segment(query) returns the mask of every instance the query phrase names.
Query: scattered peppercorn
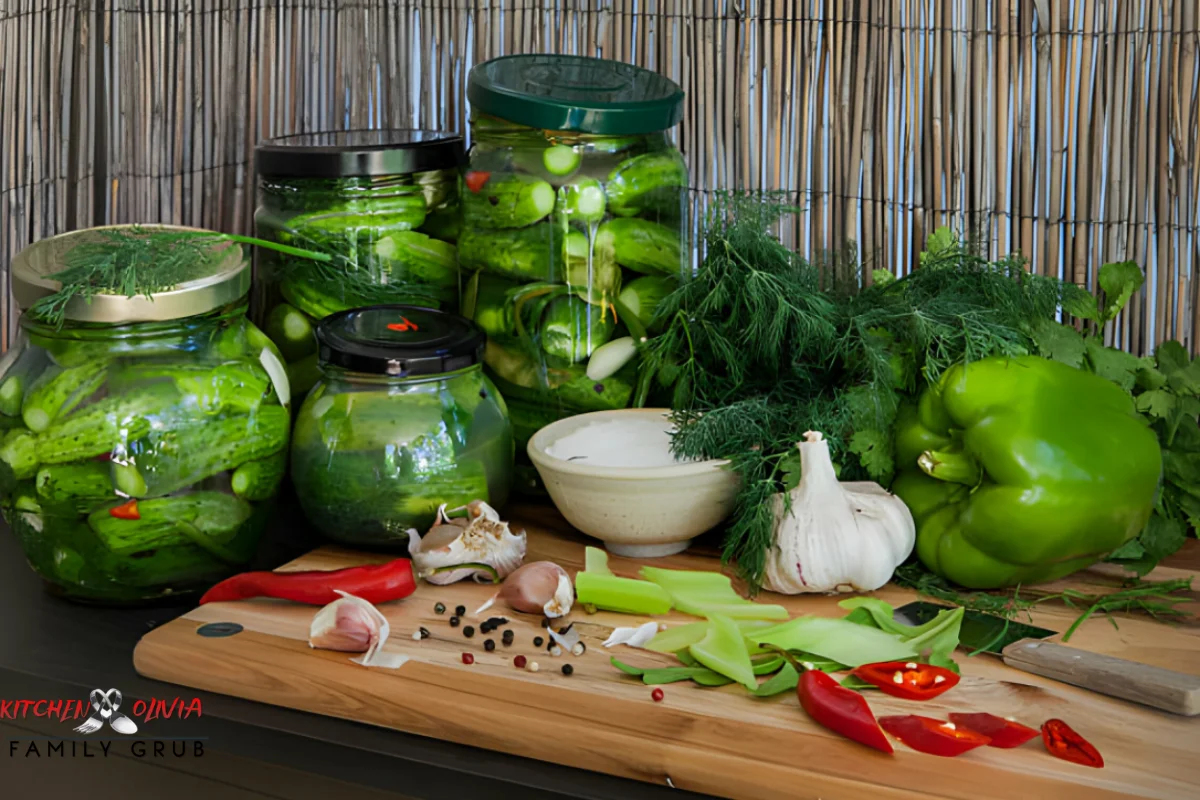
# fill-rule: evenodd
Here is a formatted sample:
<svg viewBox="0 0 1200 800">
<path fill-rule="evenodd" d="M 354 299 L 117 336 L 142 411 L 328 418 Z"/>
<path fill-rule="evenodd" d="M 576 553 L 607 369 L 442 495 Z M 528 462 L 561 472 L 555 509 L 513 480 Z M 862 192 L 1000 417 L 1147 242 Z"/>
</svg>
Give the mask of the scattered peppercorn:
<svg viewBox="0 0 1200 800">
<path fill-rule="evenodd" d="M 479 629 L 481 633 L 486 634 L 492 632 L 493 628 L 486 620 L 480 625 Z"/>
<path fill-rule="evenodd" d="M 550 628 L 551 624 L 551 619 L 544 617 L 541 621 L 541 627 L 546 628 Z"/>
<path fill-rule="evenodd" d="M 470 665 L 474 663 L 474 658 L 473 654 L 469 653 L 463 653 L 461 657 L 463 664 Z"/>
<path fill-rule="evenodd" d="M 586 647 L 583 642 L 578 642 L 573 646 L 572 651 L 573 655 L 577 656 L 581 656 L 586 651 Z"/>
<path fill-rule="evenodd" d="M 652 700 L 655 702 L 661 702 L 664 698 L 664 691 L 660 688 L 655 688 L 651 694 Z"/>
<path fill-rule="evenodd" d="M 556 643 L 549 648 L 550 655 L 557 657 L 562 655 L 562 649 Z"/>
<path fill-rule="evenodd" d="M 510 621 L 508 619 L 501 617 L 492 617 L 487 620 L 487 623 L 494 629 L 502 626 L 508 623 Z"/>
<path fill-rule="evenodd" d="M 572 626 L 570 625 L 559 627 L 558 632 L 560 635 L 566 635 Z"/>
<path fill-rule="evenodd" d="M 446 610 L 445 604 L 439 602 L 435 604 L 434 609 L 435 613 L 439 615 L 444 614 Z"/>
<path fill-rule="evenodd" d="M 449 623 L 451 627 L 458 627 L 460 623 L 460 619 L 458 615 L 454 616 L 449 619 Z"/>
<path fill-rule="evenodd" d="M 475 630 L 473 626 L 468 626 L 463 627 L 463 633 L 465 637 L 470 638 L 474 636 Z"/>
<path fill-rule="evenodd" d="M 517 655 L 513 661 L 514 666 L 518 668 L 525 668 L 527 661 L 526 656 L 522 655 Z"/>
<path fill-rule="evenodd" d="M 419 627 L 419 635 L 421 639 L 426 639 L 430 637 L 430 631 L 424 627 Z"/>
<path fill-rule="evenodd" d="M 495 650 L 495 642 L 491 639 L 487 639 L 484 643 L 484 647 L 486 651 L 491 652 Z"/>
<path fill-rule="evenodd" d="M 540 637 L 534 637 L 533 642 L 534 646 L 539 647 L 543 646 L 544 642 L 544 638 L 539 636 Z"/>
<path fill-rule="evenodd" d="M 455 609 L 455 615 L 460 617 L 466 615 L 466 607 L 463 605 L 458 605 Z"/>
<path fill-rule="evenodd" d="M 512 644 L 514 640 L 514 634 L 512 630 L 505 630 L 502 635 L 502 641 L 505 646 L 508 646 Z"/>
<path fill-rule="evenodd" d="M 572 665 L 568 663 L 563 665 L 561 669 L 563 675 L 570 676 L 574 672 Z"/>
<path fill-rule="evenodd" d="M 527 667 L 530 672 L 536 672 L 540 669 L 538 663 L 534 661 L 535 662 L 529 662 Z"/>
</svg>

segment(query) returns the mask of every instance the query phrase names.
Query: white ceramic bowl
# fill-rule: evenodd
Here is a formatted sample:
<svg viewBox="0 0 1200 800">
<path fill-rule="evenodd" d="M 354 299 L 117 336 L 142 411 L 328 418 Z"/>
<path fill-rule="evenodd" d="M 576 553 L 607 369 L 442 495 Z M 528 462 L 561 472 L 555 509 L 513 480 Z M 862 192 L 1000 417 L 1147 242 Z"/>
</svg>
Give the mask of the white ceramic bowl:
<svg viewBox="0 0 1200 800">
<path fill-rule="evenodd" d="M 666 430 L 670 428 L 666 409 L 626 409 L 589 413 L 562 419 L 540 429 L 529 441 L 527 451 L 556 507 L 575 528 L 604 542 L 606 549 L 615 555 L 646 558 L 667 556 L 685 550 L 695 537 L 716 526 L 731 513 L 739 481 L 723 459 L 649 467 L 592 466 L 552 456 L 546 451 L 557 441 L 588 424 L 634 415 L 661 422 Z"/>
</svg>

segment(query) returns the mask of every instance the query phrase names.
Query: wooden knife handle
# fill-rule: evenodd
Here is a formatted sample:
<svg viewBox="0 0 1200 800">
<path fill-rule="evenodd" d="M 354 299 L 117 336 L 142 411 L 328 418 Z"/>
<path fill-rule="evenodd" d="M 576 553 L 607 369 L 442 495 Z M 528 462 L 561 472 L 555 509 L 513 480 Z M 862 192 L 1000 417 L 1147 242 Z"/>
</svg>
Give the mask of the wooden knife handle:
<svg viewBox="0 0 1200 800">
<path fill-rule="evenodd" d="M 1017 669 L 1111 696 L 1143 704 L 1173 713 L 1188 716 L 1200 715 L 1200 677 L 1087 651 L 1037 639 L 1023 639 L 1006 646 L 1001 654 L 1005 664 Z"/>
</svg>

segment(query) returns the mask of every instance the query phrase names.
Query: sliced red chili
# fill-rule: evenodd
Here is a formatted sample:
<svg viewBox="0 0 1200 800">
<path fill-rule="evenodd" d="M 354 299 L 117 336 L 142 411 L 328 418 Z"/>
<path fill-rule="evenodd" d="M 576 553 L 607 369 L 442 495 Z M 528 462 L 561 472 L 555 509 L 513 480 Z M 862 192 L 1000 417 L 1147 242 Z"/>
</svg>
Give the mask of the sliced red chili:
<svg viewBox="0 0 1200 800">
<path fill-rule="evenodd" d="M 1094 746 L 1061 719 L 1050 719 L 1041 726 L 1042 739 L 1048 752 L 1061 759 L 1088 767 L 1101 768 L 1105 765 L 1102 756 Z"/>
<path fill-rule="evenodd" d="M 950 713 L 949 720 L 960 728 L 965 728 L 990 738 L 989 747 L 1008 749 L 1018 747 L 1039 735 L 1038 730 L 1011 720 L 987 713 Z"/>
<path fill-rule="evenodd" d="M 109 510 L 110 515 L 115 518 L 125 520 L 141 520 L 138 508 L 138 503 L 136 499 L 132 499 Z"/>
<path fill-rule="evenodd" d="M 865 700 L 860 694 L 839 685 L 837 681 L 826 673 L 818 670 L 805 670 L 800 677 L 797 690 L 801 706 L 815 721 L 830 730 L 857 742 L 889 754 L 895 751 L 884 734 Z"/>
<path fill-rule="evenodd" d="M 938 696 L 959 683 L 960 676 L 949 669 L 933 665 L 914 662 L 895 661 L 863 665 L 853 670 L 855 676 L 875 686 L 887 694 L 909 700 L 928 700 Z"/>
<path fill-rule="evenodd" d="M 959 727 L 953 723 L 929 717 L 913 715 L 879 717 L 879 723 L 882 728 L 911 748 L 919 752 L 946 757 L 955 757 L 963 753 L 989 743 L 989 737 L 968 729 Z"/>
<path fill-rule="evenodd" d="M 468 171 L 464 177 L 464 181 L 468 189 L 473 193 L 478 193 L 484 186 L 490 178 L 490 172 L 484 171 Z"/>
</svg>

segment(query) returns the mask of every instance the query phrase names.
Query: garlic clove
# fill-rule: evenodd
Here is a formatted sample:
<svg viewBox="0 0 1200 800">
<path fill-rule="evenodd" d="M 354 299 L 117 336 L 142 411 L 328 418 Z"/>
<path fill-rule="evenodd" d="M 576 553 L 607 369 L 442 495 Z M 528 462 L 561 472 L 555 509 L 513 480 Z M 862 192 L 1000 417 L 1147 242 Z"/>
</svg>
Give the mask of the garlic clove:
<svg viewBox="0 0 1200 800">
<path fill-rule="evenodd" d="M 350 660 L 364 666 L 375 666 L 395 669 L 407 662 L 408 656 L 382 652 L 391 630 L 386 617 L 369 601 L 336 589 L 341 597 L 318 611 L 311 624 L 309 642 L 311 648 L 363 653 L 361 657 Z"/>
<path fill-rule="evenodd" d="M 561 566 L 549 561 L 540 561 L 523 565 L 508 576 L 500 590 L 486 603 L 473 613 L 477 615 L 491 607 L 499 599 L 515 610 L 526 613 L 540 613 L 553 618 L 565 616 L 569 612 L 574 599 L 573 586 L 569 575 Z"/>
</svg>

